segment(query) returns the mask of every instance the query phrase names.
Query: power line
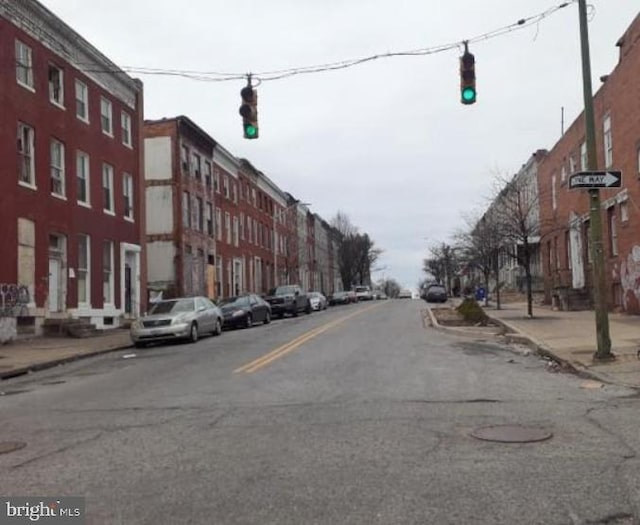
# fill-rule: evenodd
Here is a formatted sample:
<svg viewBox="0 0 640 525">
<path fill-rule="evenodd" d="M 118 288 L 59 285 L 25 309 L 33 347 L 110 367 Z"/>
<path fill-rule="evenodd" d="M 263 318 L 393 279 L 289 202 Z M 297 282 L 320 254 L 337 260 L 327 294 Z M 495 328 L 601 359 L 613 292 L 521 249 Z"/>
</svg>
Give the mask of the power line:
<svg viewBox="0 0 640 525">
<path fill-rule="evenodd" d="M 319 73 L 344 69 L 352 67 L 382 59 L 406 56 L 423 56 L 435 54 L 461 48 L 466 43 L 477 43 L 503 36 L 509 33 L 539 24 L 545 19 L 579 0 L 569 0 L 539 13 L 518 20 L 506 26 L 466 39 L 445 44 L 405 51 L 389 52 L 349 60 L 255 73 L 251 73 L 254 79 L 263 82 L 283 79 L 297 75 Z M 120 69 L 132 74 L 151 75 L 177 76 L 199 81 L 214 82 L 234 81 L 247 78 L 247 73 L 227 73 L 212 71 L 205 71 L 170 69 L 129 66 L 124 66 Z"/>
</svg>

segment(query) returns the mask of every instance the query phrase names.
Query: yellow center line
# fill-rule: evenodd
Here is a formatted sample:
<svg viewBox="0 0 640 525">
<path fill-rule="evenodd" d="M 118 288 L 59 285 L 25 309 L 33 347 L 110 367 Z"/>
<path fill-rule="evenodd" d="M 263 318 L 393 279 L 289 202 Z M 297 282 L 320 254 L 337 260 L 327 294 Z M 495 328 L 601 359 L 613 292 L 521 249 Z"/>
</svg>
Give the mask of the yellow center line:
<svg viewBox="0 0 640 525">
<path fill-rule="evenodd" d="M 338 319 L 327 323 L 305 333 L 289 342 L 246 364 L 233 371 L 237 373 L 243 372 L 248 373 L 252 373 L 266 366 L 272 362 L 284 356 L 301 346 L 306 342 L 326 331 L 340 324 L 353 317 L 366 312 L 381 305 L 382 304 L 376 304 L 360 310 Z"/>
</svg>

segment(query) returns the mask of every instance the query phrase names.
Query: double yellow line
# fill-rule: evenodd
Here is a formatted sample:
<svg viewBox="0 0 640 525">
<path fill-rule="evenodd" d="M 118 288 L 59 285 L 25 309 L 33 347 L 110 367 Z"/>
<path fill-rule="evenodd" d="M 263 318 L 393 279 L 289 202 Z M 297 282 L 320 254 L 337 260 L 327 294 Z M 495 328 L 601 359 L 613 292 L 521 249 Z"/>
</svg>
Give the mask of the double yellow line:
<svg viewBox="0 0 640 525">
<path fill-rule="evenodd" d="M 252 373 L 257 371 L 278 359 L 293 351 L 308 341 L 314 338 L 324 332 L 340 324 L 353 317 L 364 313 L 381 305 L 376 304 L 360 310 L 359 310 L 348 315 L 320 326 L 304 334 L 260 357 L 234 370 L 234 373 Z"/>
</svg>

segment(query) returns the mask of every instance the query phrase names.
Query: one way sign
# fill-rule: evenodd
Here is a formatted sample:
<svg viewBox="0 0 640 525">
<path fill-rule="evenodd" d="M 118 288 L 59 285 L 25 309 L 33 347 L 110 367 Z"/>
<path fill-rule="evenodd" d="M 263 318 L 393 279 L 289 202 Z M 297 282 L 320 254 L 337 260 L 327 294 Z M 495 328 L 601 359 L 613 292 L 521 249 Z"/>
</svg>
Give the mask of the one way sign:
<svg viewBox="0 0 640 525">
<path fill-rule="evenodd" d="M 583 171 L 570 176 L 569 181 L 569 188 L 606 188 L 621 187 L 621 183 L 622 171 Z"/>
</svg>

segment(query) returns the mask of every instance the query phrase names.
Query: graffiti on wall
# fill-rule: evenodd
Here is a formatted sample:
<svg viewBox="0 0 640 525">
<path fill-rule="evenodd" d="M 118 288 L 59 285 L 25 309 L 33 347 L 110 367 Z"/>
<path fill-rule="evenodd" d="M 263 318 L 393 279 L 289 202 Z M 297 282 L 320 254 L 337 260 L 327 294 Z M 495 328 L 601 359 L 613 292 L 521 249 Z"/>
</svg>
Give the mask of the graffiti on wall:
<svg viewBox="0 0 640 525">
<path fill-rule="evenodd" d="M 635 245 L 630 252 L 625 260 L 622 261 L 620 269 L 620 279 L 623 295 L 623 304 L 625 311 L 636 313 L 640 312 L 640 245 Z"/>
<path fill-rule="evenodd" d="M 28 315 L 28 305 L 30 301 L 30 295 L 28 287 L 25 285 L 0 283 L 0 317 L 20 317 L 18 316 Z"/>
</svg>

